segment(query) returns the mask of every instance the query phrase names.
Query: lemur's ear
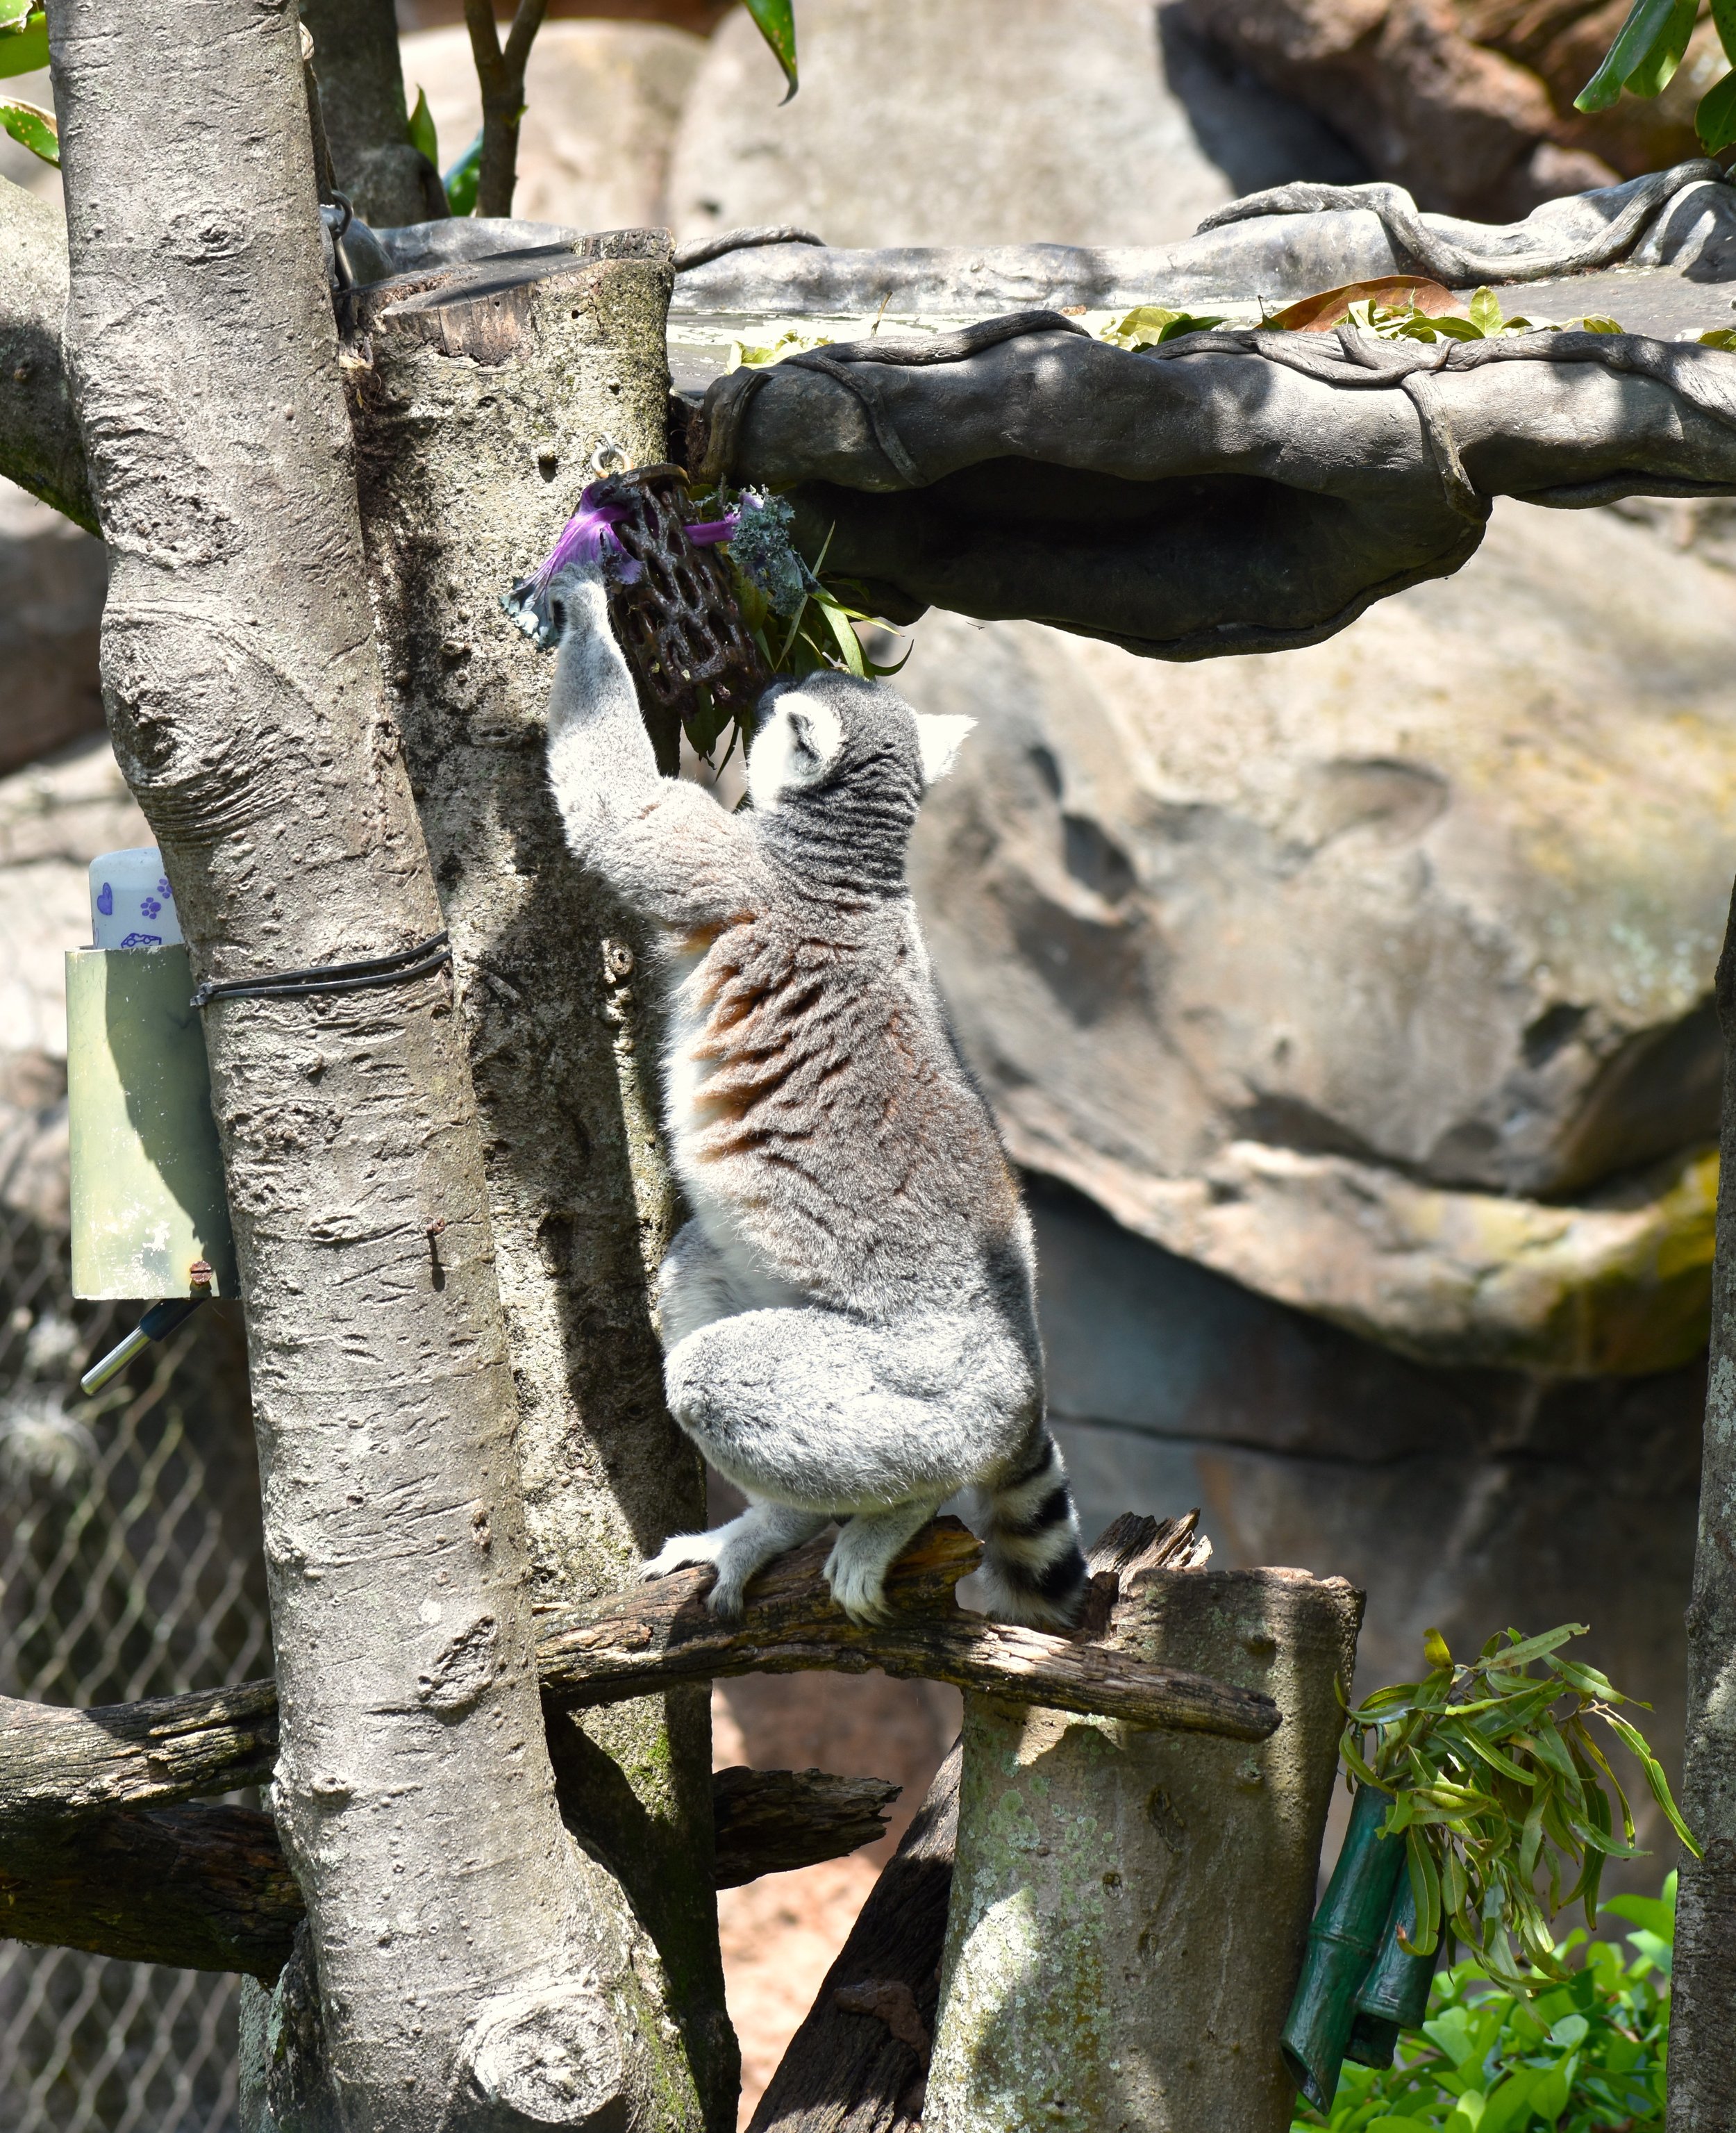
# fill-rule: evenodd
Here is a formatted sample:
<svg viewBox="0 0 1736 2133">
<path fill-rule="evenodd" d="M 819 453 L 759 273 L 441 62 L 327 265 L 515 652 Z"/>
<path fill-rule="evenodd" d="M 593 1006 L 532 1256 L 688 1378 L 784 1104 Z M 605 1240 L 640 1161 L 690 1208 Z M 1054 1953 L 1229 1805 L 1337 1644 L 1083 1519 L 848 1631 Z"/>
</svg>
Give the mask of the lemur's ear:
<svg viewBox="0 0 1736 2133">
<path fill-rule="evenodd" d="M 960 715 L 928 715 L 915 714 L 925 787 L 932 785 L 952 768 L 963 742 L 977 722 L 974 718 Z"/>
</svg>

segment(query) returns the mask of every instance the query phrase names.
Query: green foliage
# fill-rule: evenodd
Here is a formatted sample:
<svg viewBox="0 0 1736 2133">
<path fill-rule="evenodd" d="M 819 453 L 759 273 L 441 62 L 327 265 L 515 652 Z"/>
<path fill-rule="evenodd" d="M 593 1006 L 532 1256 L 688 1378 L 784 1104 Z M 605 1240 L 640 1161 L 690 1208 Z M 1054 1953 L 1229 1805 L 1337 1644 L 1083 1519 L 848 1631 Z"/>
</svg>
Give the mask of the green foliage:
<svg viewBox="0 0 1736 2133">
<path fill-rule="evenodd" d="M 439 167 L 439 150 L 436 128 L 424 89 L 418 84 L 416 103 L 407 122 L 407 136 L 410 142 L 436 171 Z"/>
<path fill-rule="evenodd" d="M 1494 291 L 1482 286 L 1469 298 L 1466 315 L 1426 313 L 1412 306 L 1385 306 L 1372 298 L 1349 306 L 1345 322 L 1388 338 L 1402 338 L 1431 342 L 1443 339 L 1469 341 L 1539 330 L 1541 324 L 1520 315 L 1506 317 Z"/>
<path fill-rule="evenodd" d="M 1635 1954 L 1626 1962 L 1618 1947 L 1575 1933 L 1551 1952 L 1560 1981 L 1534 1999 L 1503 1989 L 1474 1960 L 1437 1974 L 1424 2028 L 1407 2034 L 1390 2069 L 1345 2066 L 1329 2116 L 1302 2107 L 1291 2133 L 1327 2126 L 1332 2133 L 1523 2133 L 1542 2126 L 1562 2133 L 1591 2133 L 1603 2128 L 1648 2133 L 1663 2125 L 1676 1875 L 1671 1874 L 1659 1898 L 1617 1897 L 1604 1909 L 1636 1922 L 1626 1938 Z M 1578 1967 L 1567 1959 L 1583 1949 Z"/>
<path fill-rule="evenodd" d="M 40 0 L 0 0 L 0 79 L 36 71 L 48 65 L 50 58 L 46 17 Z"/>
<path fill-rule="evenodd" d="M 788 86 L 785 103 L 797 92 L 798 83 L 796 32 L 792 0 L 745 0 L 747 11 L 783 70 Z"/>
<path fill-rule="evenodd" d="M 474 214 L 478 193 L 483 140 L 481 131 L 445 173 L 443 181 L 450 213 L 454 216 L 469 216 Z"/>
<path fill-rule="evenodd" d="M 1208 330 L 1224 322 L 1221 316 L 1190 314 L 1149 304 L 1133 308 L 1116 323 L 1104 329 L 1099 338 L 1114 345 L 1132 349 L 1159 344 L 1188 333 Z"/>
<path fill-rule="evenodd" d="M 57 130 L 53 113 L 20 99 L 0 99 L 0 128 L 46 162 L 58 167 L 60 158 Z"/>
<path fill-rule="evenodd" d="M 1695 28 L 1700 0 L 1635 0 L 1605 59 L 1575 100 L 1575 108 L 1591 113 L 1613 106 L 1624 89 L 1641 97 L 1657 96 L 1674 76 Z M 1711 155 L 1736 142 L 1736 72 L 1722 78 L 1700 100 L 1695 123 L 1704 147 Z M 1736 68 L 1736 0 L 1711 0 L 1711 15 L 1726 57 Z"/>
<path fill-rule="evenodd" d="M 790 355 L 833 344 L 833 336 L 827 335 L 805 335 L 789 328 L 771 343 L 755 344 L 737 340 L 730 341 L 725 364 L 726 373 L 732 373 L 742 367 L 759 367 L 774 364 Z"/>
<path fill-rule="evenodd" d="M 1382 1689 L 1349 1713 L 1340 1752 L 1354 1777 L 1395 1794 L 1384 1832 L 1403 1837 L 1417 1918 L 1415 1952 L 1431 1954 L 1445 1928 L 1474 1952 L 1491 1979 L 1520 1995 L 1563 1977 L 1535 1884 L 1540 1870 L 1547 1876 L 1548 1916 L 1579 1899 L 1594 1928 L 1604 1858 L 1638 1856 L 1628 1798 L 1586 1721 L 1595 1718 L 1638 1759 L 1650 1790 L 1682 1842 L 1698 1857 L 1698 1848 L 1676 1808 L 1662 1769 L 1642 1734 L 1615 1709 L 1628 1702 L 1599 1671 L 1559 1656 L 1560 1648 L 1585 1628 L 1570 1624 L 1527 1639 L 1510 1630 L 1489 1639 L 1476 1662 L 1457 1665 L 1437 1630 L 1424 1638 L 1430 1672 L 1421 1681 Z M 1618 1808 L 1623 1836 L 1612 1833 Z M 1574 1877 L 1564 1895 L 1564 1869 Z"/>
</svg>

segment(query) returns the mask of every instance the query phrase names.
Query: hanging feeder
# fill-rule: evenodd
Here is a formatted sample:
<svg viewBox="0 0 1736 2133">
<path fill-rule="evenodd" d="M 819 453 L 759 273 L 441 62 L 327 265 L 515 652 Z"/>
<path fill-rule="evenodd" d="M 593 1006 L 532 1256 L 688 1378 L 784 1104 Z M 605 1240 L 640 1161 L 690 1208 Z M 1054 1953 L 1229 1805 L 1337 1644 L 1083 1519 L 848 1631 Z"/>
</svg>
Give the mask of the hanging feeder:
<svg viewBox="0 0 1736 2133">
<path fill-rule="evenodd" d="M 191 1002 L 192 975 L 159 852 L 149 848 L 101 855 L 90 866 L 94 945 L 66 953 L 72 1274 L 74 1295 L 84 1299 L 165 1299 L 142 1330 L 86 1375 L 85 1390 L 93 1390 L 151 1338 L 160 1338 L 207 1296 L 235 1296 L 237 1285 L 221 1157 L 211 1110 L 204 1037 Z"/>
</svg>

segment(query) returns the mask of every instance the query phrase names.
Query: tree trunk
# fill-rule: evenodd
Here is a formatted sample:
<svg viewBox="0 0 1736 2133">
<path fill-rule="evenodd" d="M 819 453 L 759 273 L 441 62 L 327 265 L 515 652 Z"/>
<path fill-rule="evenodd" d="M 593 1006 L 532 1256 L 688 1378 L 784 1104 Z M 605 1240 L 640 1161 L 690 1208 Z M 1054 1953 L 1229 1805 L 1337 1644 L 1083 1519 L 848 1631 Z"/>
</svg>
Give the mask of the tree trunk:
<svg viewBox="0 0 1736 2133">
<path fill-rule="evenodd" d="M 301 16 L 315 43 L 314 66 L 337 185 L 363 220 L 377 227 L 397 226 L 445 216 L 447 205 L 437 175 L 409 141 L 406 94 L 401 65 L 394 0 L 301 0 Z"/>
<path fill-rule="evenodd" d="M 98 527 L 70 402 L 61 337 L 67 291 L 66 235 L 62 216 L 51 205 L 0 179 L 0 476 L 11 479 L 92 532 Z"/>
<path fill-rule="evenodd" d="M 542 262 L 540 278 L 499 280 L 499 269 L 462 271 L 406 301 L 390 286 L 363 292 L 360 317 L 372 366 L 351 369 L 363 518 L 398 717 L 452 939 L 487 1153 L 493 1231 L 521 1412 L 520 1449 L 536 1599 L 548 1606 L 619 1587 L 671 1531 L 704 1524 L 703 1468 L 666 1413 L 647 1288 L 674 1221 L 631 979 L 632 932 L 570 859 L 543 771 L 544 714 L 553 670 L 506 619 L 500 595 L 551 547 L 605 436 L 637 462 L 664 458 L 668 388 L 664 325 L 671 279 L 666 242 L 647 235 L 637 256 Z M 709 1697 L 699 1686 L 555 1722 L 563 1779 L 589 1795 L 587 1834 L 601 1854 L 633 1864 L 628 1896 L 666 1965 L 668 1997 L 710 2123 L 726 2127 L 733 2118 L 739 2062 L 724 2004 L 710 1857 Z"/>
<path fill-rule="evenodd" d="M 1724 1094 L 1708 1384 L 1694 1582 L 1687 1616 L 1689 1665 L 1682 1800 L 1683 1816 L 1705 1851 L 1704 1860 L 1681 1859 L 1669 2065 L 1670 2133 L 1729 2133 L 1736 2124 L 1736 1697 L 1731 1691 L 1736 1668 L 1736 906 L 1717 975 L 1716 997 L 1725 1046 Z"/>
<path fill-rule="evenodd" d="M 1304 1948 L 1356 1636 L 1362 1598 L 1344 1582 L 1284 1570 L 1225 1572 L 1190 1569 L 1150 1571 L 1137 1579 L 1142 1653 L 1267 1691 L 1283 1711 L 1281 1730 L 1258 1746 L 1123 1726 L 967 1696 L 957 1845 L 938 2018 L 922 2123 L 927 2133 L 1047 2133 L 1056 2126 L 1112 2133 L 1286 2133 L 1295 2097 L 1277 2044 Z"/>
<path fill-rule="evenodd" d="M 494 1278 L 478 1129 L 448 979 L 439 974 L 383 990 L 213 1004 L 205 1023 L 248 1322 L 283 1734 L 272 1804 L 307 1905 L 319 2019 L 287 2020 L 275 2075 L 299 2126 L 375 2130 L 620 2124 L 659 2107 L 628 1962 L 592 1902 L 598 1876 L 560 1824 L 538 1703 L 511 1381 Z M 50 16 L 68 200 L 71 273 L 67 337 L 92 491 L 113 564 L 103 649 L 105 696 L 118 755 L 161 845 L 197 974 L 220 980 L 398 951 L 437 932 L 440 909 L 377 673 L 293 12 L 278 0 L 55 0 Z M 296 2066 L 292 2038 L 324 2035 L 328 2063 Z"/>
</svg>

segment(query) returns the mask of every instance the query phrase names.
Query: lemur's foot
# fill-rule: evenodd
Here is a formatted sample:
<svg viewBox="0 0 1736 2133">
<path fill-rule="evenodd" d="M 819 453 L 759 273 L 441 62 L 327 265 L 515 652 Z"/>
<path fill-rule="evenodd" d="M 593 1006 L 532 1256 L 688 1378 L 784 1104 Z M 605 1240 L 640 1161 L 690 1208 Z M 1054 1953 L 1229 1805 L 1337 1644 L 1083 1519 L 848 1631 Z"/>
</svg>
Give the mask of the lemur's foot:
<svg viewBox="0 0 1736 2133">
<path fill-rule="evenodd" d="M 726 1543 L 726 1529 L 672 1536 L 661 1549 L 642 1566 L 640 1576 L 644 1581 L 657 1580 L 685 1567 L 716 1563 Z"/>
<path fill-rule="evenodd" d="M 731 1549 L 733 1536 L 729 1526 L 710 1531 L 675 1536 L 643 1567 L 640 1575 L 646 1582 L 658 1579 L 685 1567 L 714 1565 L 718 1575 L 705 1600 L 709 1612 L 724 1621 L 738 1621 L 744 1610 L 743 1596 L 747 1578 L 757 1564 L 741 1562 L 739 1548 Z"/>
<path fill-rule="evenodd" d="M 890 1611 L 884 1598 L 885 1565 L 845 1550 L 843 1533 L 823 1568 L 833 1598 L 854 1623 L 865 1627 L 877 1626 L 889 1620 Z"/>
</svg>

